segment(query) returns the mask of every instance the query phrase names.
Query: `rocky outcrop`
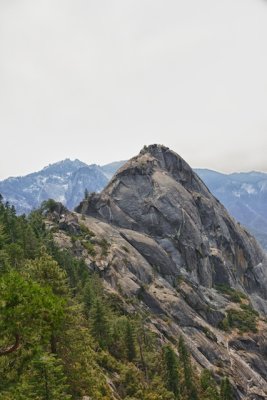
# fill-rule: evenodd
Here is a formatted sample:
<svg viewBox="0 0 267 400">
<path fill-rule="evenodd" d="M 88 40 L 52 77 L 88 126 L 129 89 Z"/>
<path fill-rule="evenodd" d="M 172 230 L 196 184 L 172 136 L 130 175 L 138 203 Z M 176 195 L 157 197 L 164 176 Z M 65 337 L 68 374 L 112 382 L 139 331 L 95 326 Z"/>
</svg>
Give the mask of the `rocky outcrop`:
<svg viewBox="0 0 267 400">
<path fill-rule="evenodd" d="M 122 167 L 103 191 L 99 194 L 95 194 L 78 206 L 77 211 L 86 215 L 90 215 L 121 228 L 132 230 L 148 235 L 155 240 L 164 252 L 168 254 L 169 259 L 166 265 L 172 264 L 173 275 L 177 275 L 182 272 L 186 273 L 193 281 L 209 288 L 219 284 L 225 284 L 234 287 L 242 287 L 250 293 L 259 293 L 262 298 L 267 299 L 266 287 L 266 257 L 253 237 L 243 228 L 230 217 L 226 210 L 210 192 L 201 180 L 181 157 L 166 147 L 157 145 L 153 145 L 143 149 L 138 156 L 133 158 Z"/>
<path fill-rule="evenodd" d="M 106 290 L 115 292 L 124 300 L 128 311 L 143 308 L 148 316 L 148 323 L 161 340 L 177 343 L 180 333 L 184 336 L 198 368 L 210 368 L 218 381 L 222 375 L 229 375 L 235 390 L 235 399 L 267 399 L 266 353 L 267 333 L 266 315 L 267 305 L 266 259 L 264 254 L 253 237 L 230 217 L 224 207 L 215 199 L 201 180 L 183 159 L 164 146 L 153 145 L 143 149 L 140 154 L 125 164 L 101 193 L 92 195 L 78 206 L 75 213 L 59 216 L 55 223 L 60 229 L 53 234 L 57 244 L 84 259 L 89 269 L 97 271 L 103 279 Z M 230 330 L 227 326 L 229 313 L 238 317 L 250 318 L 250 329 L 239 329 L 232 323 Z M 90 232 L 89 239 L 79 231 L 79 225 L 83 232 Z M 70 240 L 70 235 L 75 236 L 74 226 L 77 233 L 77 240 Z M 260 311 L 261 316 L 253 311 L 252 305 Z"/>
<path fill-rule="evenodd" d="M 191 280 L 186 271 L 179 271 L 179 275 L 172 274 L 174 264 L 169 254 L 160 246 L 156 240 L 143 233 L 133 231 L 112 225 L 95 218 L 72 213 L 66 216 L 59 216 L 58 220 L 64 223 L 59 230 L 54 232 L 54 239 L 58 246 L 72 252 L 76 256 L 83 259 L 90 270 L 97 271 L 102 278 L 107 291 L 114 293 L 121 297 L 127 312 L 143 309 L 147 317 L 147 322 L 160 339 L 175 344 L 182 333 L 198 368 L 210 368 L 218 382 L 223 375 L 229 376 L 234 387 L 236 399 L 265 399 L 267 394 L 267 377 L 264 369 L 267 361 L 266 347 L 267 339 L 267 324 L 259 319 L 257 333 L 249 332 L 242 336 L 235 330 L 227 332 L 223 331 L 220 326 L 225 317 L 227 309 L 240 307 L 216 289 L 202 286 Z M 94 247 L 94 255 L 87 251 L 86 236 L 82 238 L 78 226 L 89 229 L 91 235 L 90 242 Z M 76 227 L 77 240 L 73 241 L 73 232 L 73 223 Z M 55 221 L 53 226 L 59 226 Z"/>
</svg>

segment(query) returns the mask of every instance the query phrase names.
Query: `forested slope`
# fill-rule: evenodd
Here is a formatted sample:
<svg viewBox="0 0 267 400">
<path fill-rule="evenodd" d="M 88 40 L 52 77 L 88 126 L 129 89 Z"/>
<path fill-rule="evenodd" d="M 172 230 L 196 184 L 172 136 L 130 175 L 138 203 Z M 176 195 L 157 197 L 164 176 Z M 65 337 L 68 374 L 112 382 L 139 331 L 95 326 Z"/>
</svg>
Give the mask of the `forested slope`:
<svg viewBox="0 0 267 400">
<path fill-rule="evenodd" d="M 141 305 L 104 288 L 100 272 L 89 270 L 83 257 L 76 256 L 74 251 L 60 248 L 54 239 L 56 233 L 64 231 L 64 226 L 57 219 L 58 215 L 65 214 L 67 210 L 52 201 L 45 202 L 41 209 L 32 213 L 28 217 L 16 216 L 15 209 L 0 200 L 0 396 L 0 400 L 61 399 L 82 399 L 85 395 L 92 399 L 125 399 L 164 400 L 171 399 L 228 400 L 232 399 L 232 389 L 228 379 L 222 376 L 216 383 L 209 371 L 196 369 L 182 336 L 172 343 L 166 337 L 160 336 L 151 323 L 153 316 Z M 84 243 L 87 253 L 94 254 L 93 233 L 81 222 L 79 228 L 70 232 L 72 224 L 67 225 L 69 241 Z M 108 242 L 103 241 L 101 245 L 103 260 L 107 255 Z"/>
</svg>

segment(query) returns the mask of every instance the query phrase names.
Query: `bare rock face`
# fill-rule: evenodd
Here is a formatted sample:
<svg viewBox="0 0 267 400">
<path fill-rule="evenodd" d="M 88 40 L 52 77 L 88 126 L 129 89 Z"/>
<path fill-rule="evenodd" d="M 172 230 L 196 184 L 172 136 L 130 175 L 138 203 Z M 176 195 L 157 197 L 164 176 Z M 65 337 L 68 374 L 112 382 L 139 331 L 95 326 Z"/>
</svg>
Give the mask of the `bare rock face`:
<svg viewBox="0 0 267 400">
<path fill-rule="evenodd" d="M 236 399 L 250 400 L 267 398 L 267 321 L 267 262 L 263 252 L 253 237 L 229 216 L 224 207 L 215 199 L 201 180 L 182 158 L 164 146 L 152 145 L 143 149 L 138 156 L 133 158 L 120 169 L 106 188 L 99 194 L 92 195 L 77 207 L 76 212 L 64 219 L 64 232 L 57 233 L 56 241 L 69 249 L 70 243 L 67 237 L 75 224 L 83 224 L 94 233 L 95 255 L 87 254 L 82 242 L 76 241 L 72 252 L 83 257 L 90 269 L 98 270 L 108 290 L 114 291 L 133 307 L 144 307 L 150 316 L 150 324 L 160 337 L 175 344 L 180 334 L 184 336 L 198 368 L 210 368 L 219 383 L 222 375 L 228 375 L 234 387 Z M 246 330 L 233 326 L 229 329 L 224 329 L 229 313 L 236 313 L 248 323 L 246 311 L 256 324 Z M 219 290 L 218 287 L 233 288 L 236 296 L 240 291 L 243 297 L 237 301 L 228 294 Z M 101 249 L 104 240 L 108 241 L 108 248 Z M 261 313 L 255 314 L 252 306 Z"/>
<path fill-rule="evenodd" d="M 168 262 L 164 262 L 165 268 L 170 270 L 172 276 L 179 275 L 183 270 L 193 281 L 209 288 L 219 284 L 225 284 L 234 287 L 242 287 L 250 293 L 258 293 L 262 299 L 267 299 L 267 280 L 265 255 L 253 237 L 230 217 L 224 207 L 213 196 L 201 180 L 181 157 L 166 147 L 158 145 L 152 145 L 143 149 L 138 156 L 133 158 L 121 168 L 101 194 L 92 195 L 89 199 L 78 206 L 77 211 L 86 215 L 93 216 L 113 225 L 146 234 L 153 238 L 161 246 L 161 251 L 168 254 Z M 147 258 L 154 256 L 149 249 L 140 249 L 140 243 L 139 248 L 141 253 L 145 251 Z M 158 263 L 162 264 L 161 256 L 156 256 Z"/>
</svg>

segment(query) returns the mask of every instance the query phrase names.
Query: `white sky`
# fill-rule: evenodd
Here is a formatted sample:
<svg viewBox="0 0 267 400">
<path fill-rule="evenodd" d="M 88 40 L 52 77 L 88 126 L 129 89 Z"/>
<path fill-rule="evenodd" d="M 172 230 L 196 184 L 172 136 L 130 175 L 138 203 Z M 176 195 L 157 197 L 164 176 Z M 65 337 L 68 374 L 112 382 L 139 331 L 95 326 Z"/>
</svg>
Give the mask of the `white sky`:
<svg viewBox="0 0 267 400">
<path fill-rule="evenodd" d="M 138 153 L 144 144 L 161 143 L 171 147 L 195 167 L 205 167 L 222 171 L 267 170 L 267 0 L 39 0 L 0 0 L 0 179 L 13 175 L 21 175 L 41 168 L 49 163 L 69 157 L 92 163 L 103 163 L 128 158 Z"/>
</svg>

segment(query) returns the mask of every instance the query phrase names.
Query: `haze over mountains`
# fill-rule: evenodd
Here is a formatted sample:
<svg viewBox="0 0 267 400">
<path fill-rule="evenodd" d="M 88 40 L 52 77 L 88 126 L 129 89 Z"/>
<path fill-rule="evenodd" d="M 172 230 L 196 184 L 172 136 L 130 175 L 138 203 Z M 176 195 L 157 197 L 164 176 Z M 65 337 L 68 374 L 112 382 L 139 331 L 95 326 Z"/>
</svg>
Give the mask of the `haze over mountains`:
<svg viewBox="0 0 267 400">
<path fill-rule="evenodd" d="M 263 247 L 267 249 L 267 174 L 265 173 L 252 171 L 247 173 L 233 173 L 228 175 L 209 170 L 201 169 L 195 169 L 197 173 L 205 183 L 213 194 L 227 209 L 230 214 L 238 221 L 250 230 L 257 238 Z"/>
<path fill-rule="evenodd" d="M 40 171 L 21 177 L 12 177 L 0 182 L 0 192 L 6 200 L 16 207 L 18 214 L 28 213 L 33 209 L 38 207 L 45 200 L 51 198 L 61 202 L 69 208 L 72 209 L 83 199 L 85 188 L 90 192 L 102 190 L 104 186 L 108 183 L 108 168 L 106 177 L 103 169 L 96 165 L 88 165 L 78 160 L 73 160 L 67 159 L 62 161 L 49 165 Z"/>
<path fill-rule="evenodd" d="M 126 161 L 120 161 L 101 166 L 95 164 L 89 165 L 76 159 L 74 160 L 68 159 L 49 165 L 41 170 L 22 177 L 13 177 L 0 181 L 0 192 L 6 200 L 16 207 L 18 214 L 28 213 L 33 209 L 39 207 L 43 200 L 51 198 L 61 202 L 70 209 L 74 209 L 84 197 L 84 193 L 86 189 L 90 192 L 99 192 L 104 188 L 115 173 Z M 212 192 L 235 218 L 255 235 L 263 247 L 267 249 L 267 174 L 260 172 L 236 173 L 226 174 L 206 169 L 195 169 L 196 172 Z"/>
</svg>

